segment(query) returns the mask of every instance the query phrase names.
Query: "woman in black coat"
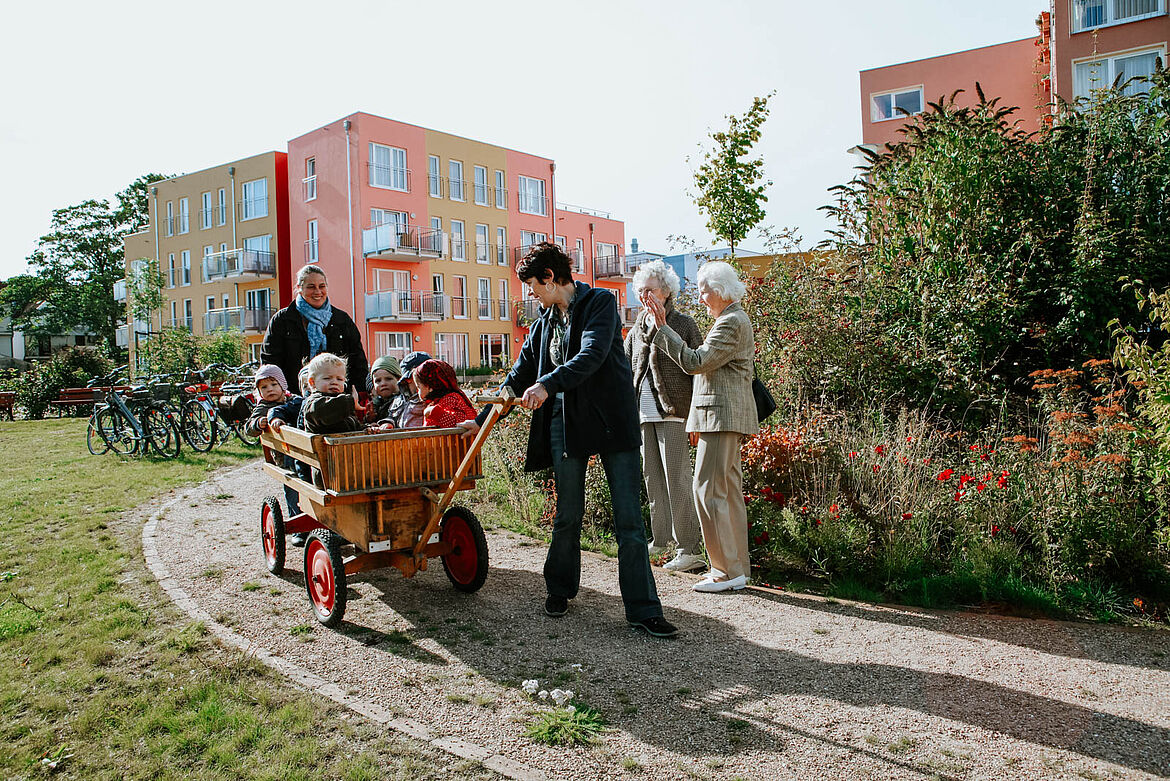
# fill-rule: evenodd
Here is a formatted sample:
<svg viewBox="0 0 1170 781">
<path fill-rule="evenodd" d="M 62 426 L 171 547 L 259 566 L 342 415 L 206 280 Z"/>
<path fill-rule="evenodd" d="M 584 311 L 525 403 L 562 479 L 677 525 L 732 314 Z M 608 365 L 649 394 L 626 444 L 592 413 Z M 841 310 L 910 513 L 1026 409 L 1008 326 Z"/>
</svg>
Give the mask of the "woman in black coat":
<svg viewBox="0 0 1170 781">
<path fill-rule="evenodd" d="M 270 321 L 261 347 L 261 362 L 281 367 L 290 385 L 294 384 L 302 366 L 319 352 L 331 352 L 347 360 L 347 381 L 354 392 L 365 387 L 368 365 L 359 330 L 350 316 L 329 303 L 326 274 L 318 265 L 306 265 L 297 274 L 298 295 L 292 304 L 276 313 Z"/>
</svg>

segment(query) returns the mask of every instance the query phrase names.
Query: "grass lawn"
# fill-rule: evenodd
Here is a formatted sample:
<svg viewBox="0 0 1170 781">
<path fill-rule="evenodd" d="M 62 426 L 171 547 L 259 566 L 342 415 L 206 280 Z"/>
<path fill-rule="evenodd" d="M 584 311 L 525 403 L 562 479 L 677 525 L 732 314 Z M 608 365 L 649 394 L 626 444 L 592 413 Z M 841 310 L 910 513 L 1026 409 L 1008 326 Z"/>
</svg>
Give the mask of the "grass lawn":
<svg viewBox="0 0 1170 781">
<path fill-rule="evenodd" d="M 0 778 L 254 778 L 258 779 L 495 778 L 489 770 L 372 726 L 328 701 L 296 690 L 258 663 L 209 639 L 201 626 L 187 623 L 150 577 L 140 556 L 140 526 L 119 522 L 124 512 L 173 488 L 200 481 L 210 471 L 253 457 L 237 441 L 208 455 L 185 452 L 172 462 L 88 454 L 84 419 L 0 422 L 0 713 Z"/>
</svg>

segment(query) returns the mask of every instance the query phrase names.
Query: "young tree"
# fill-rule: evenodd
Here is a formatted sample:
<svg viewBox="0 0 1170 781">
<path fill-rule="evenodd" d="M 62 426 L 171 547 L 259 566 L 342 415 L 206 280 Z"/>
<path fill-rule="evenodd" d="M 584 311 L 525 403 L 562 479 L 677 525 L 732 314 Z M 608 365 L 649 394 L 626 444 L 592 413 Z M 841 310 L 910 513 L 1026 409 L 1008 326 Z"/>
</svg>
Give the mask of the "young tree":
<svg viewBox="0 0 1170 781">
<path fill-rule="evenodd" d="M 760 128 L 769 114 L 768 101 L 776 93 L 772 92 L 765 96 L 754 98 L 751 108 L 741 117 L 727 115 L 728 130 L 709 133 L 713 148 L 704 151 L 703 162 L 693 177 L 699 194 L 693 198 L 701 213 L 707 214 L 707 226 L 712 234 L 728 243 L 734 257 L 736 245 L 764 219 L 765 188 L 773 183 L 763 179 L 764 162 L 761 157 L 748 158 L 753 146 L 761 136 Z"/>
</svg>

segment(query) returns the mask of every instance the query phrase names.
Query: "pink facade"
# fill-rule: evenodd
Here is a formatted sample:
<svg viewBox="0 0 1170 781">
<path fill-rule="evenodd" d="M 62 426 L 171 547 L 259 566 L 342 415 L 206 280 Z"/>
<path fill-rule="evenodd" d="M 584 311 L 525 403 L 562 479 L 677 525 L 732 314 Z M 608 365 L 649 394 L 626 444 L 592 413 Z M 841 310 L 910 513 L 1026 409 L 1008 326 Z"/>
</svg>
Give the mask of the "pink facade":
<svg viewBox="0 0 1170 781">
<path fill-rule="evenodd" d="M 880 146 L 901 140 L 903 135 L 897 131 L 905 124 L 905 117 L 897 112 L 888 112 L 890 118 L 880 119 L 881 107 L 875 108 L 875 101 L 891 95 L 900 96 L 914 90 L 920 91 L 921 110 L 958 90 L 965 90 L 955 98 L 958 105 L 971 106 L 978 102 L 975 86 L 977 81 L 988 98 L 999 97 L 1001 106 L 1017 106 L 1020 110 L 1013 116 L 1021 122 L 1021 128 L 1030 131 L 1038 129 L 1048 101 L 1041 84 L 1041 71 L 1034 38 L 1020 40 L 947 55 L 862 71 L 860 75 L 863 143 Z"/>
<path fill-rule="evenodd" d="M 1166 0 L 1159 0 L 1161 6 L 1159 15 L 1127 22 L 1113 23 L 1074 33 L 1074 22 L 1071 3 L 1067 0 L 1052 0 L 1051 29 L 1046 32 L 1051 36 L 1052 58 L 1052 78 L 1055 95 L 1070 101 L 1074 95 L 1074 62 L 1125 55 L 1156 49 L 1164 61 L 1170 40 L 1170 16 L 1166 15 Z M 1117 6 L 1105 9 L 1105 13 L 1115 10 Z"/>
</svg>

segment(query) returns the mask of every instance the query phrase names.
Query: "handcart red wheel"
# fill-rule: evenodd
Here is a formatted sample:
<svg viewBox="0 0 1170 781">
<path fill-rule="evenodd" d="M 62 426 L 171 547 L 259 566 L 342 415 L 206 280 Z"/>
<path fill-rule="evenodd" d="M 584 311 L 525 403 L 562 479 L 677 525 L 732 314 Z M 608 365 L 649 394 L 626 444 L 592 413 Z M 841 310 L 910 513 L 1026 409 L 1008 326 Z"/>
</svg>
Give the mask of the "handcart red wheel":
<svg viewBox="0 0 1170 781">
<path fill-rule="evenodd" d="M 446 574 L 456 589 L 468 593 L 476 591 L 484 585 L 488 572 L 488 549 L 486 537 L 478 518 L 469 510 L 460 506 L 454 506 L 447 510 L 442 519 L 440 529 L 440 542 L 451 545 L 452 551 L 441 556 Z"/>
<path fill-rule="evenodd" d="M 338 535 L 326 529 L 318 529 L 310 535 L 305 547 L 304 570 L 308 595 L 318 621 L 328 627 L 336 627 L 342 620 L 346 606 L 346 582 L 345 565 L 340 551 L 341 539 Z"/>
<path fill-rule="evenodd" d="M 279 575 L 284 569 L 286 550 L 286 533 L 282 510 L 278 501 L 274 496 L 265 497 L 261 512 L 261 536 L 266 566 L 270 573 Z"/>
</svg>

